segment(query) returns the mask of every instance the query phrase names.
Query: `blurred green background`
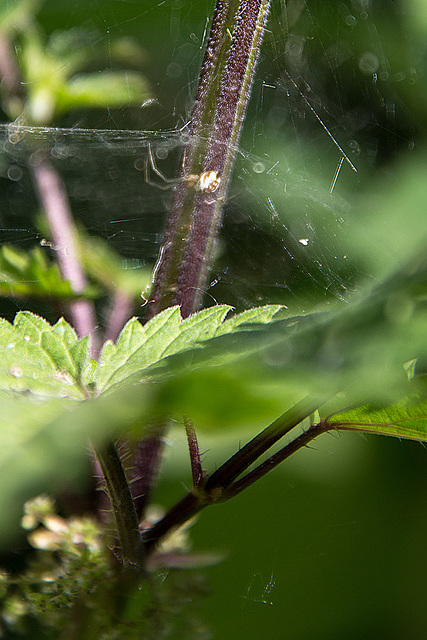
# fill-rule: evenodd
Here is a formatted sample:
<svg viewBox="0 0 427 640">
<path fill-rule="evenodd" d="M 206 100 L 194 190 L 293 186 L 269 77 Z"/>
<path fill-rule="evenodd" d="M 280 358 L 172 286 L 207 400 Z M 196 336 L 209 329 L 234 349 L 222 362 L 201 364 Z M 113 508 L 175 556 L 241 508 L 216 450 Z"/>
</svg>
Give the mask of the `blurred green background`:
<svg viewBox="0 0 427 640">
<path fill-rule="evenodd" d="M 426 2 L 356 1 L 339 2 L 274 2 L 245 128 L 208 300 L 231 303 L 241 310 L 253 304 L 278 301 L 297 311 L 347 298 L 372 273 L 352 244 L 352 221 L 369 205 L 382 200 L 408 163 L 425 160 L 426 102 Z M 288 638 L 292 640 L 351 640 L 359 637 L 422 640 L 427 637 L 426 452 L 420 444 L 346 433 L 340 437 L 327 435 L 230 503 L 204 510 L 192 531 L 195 549 L 215 549 L 227 554 L 223 562 L 207 570 L 212 593 L 196 605 L 215 638 Z M 154 100 L 142 108 L 111 108 L 68 113 L 55 125 L 107 129 L 170 130 L 165 153 L 156 153 L 162 171 L 173 176 L 182 146 L 179 131 L 187 121 L 213 3 L 202 0 L 122 1 L 46 0 L 38 15 L 44 34 L 84 26 L 100 50 L 98 69 L 120 68 L 112 54 L 118 38 L 134 38 L 144 48 L 144 57 L 133 65 L 150 83 Z M 134 157 L 102 144 L 92 151 L 90 140 L 81 145 L 70 137 L 76 163 L 61 164 L 75 214 L 93 232 L 107 238 L 123 257 L 151 267 L 155 261 L 169 193 L 143 184 L 144 174 L 134 172 Z M 10 180 L 10 163 L 25 167 L 25 158 L 2 160 L 0 187 L 1 239 L 29 247 L 37 241 L 34 195 L 28 179 Z M 155 500 L 167 506 L 180 497 L 190 480 L 182 438 L 173 432 Z M 200 437 L 206 468 L 213 469 L 250 434 L 235 434 L 220 442 L 202 431 Z M 3 301 L 2 315 L 13 315 L 18 304 Z M 346 156 L 334 185 L 334 176 L 344 152 Z M 146 157 L 146 146 L 140 146 L 141 158 Z"/>
</svg>

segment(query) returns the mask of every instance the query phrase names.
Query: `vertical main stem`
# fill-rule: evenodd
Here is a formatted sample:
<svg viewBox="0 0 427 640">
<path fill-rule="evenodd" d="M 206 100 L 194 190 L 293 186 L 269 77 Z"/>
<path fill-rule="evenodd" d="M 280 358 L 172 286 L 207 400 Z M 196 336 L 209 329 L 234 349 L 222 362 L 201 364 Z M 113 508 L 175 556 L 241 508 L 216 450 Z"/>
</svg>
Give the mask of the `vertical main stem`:
<svg viewBox="0 0 427 640">
<path fill-rule="evenodd" d="M 102 471 L 113 512 L 120 541 L 123 565 L 128 566 L 144 572 L 144 550 L 138 524 L 137 516 L 124 470 L 115 445 L 110 442 L 105 445 L 97 448 L 96 453 Z"/>
<path fill-rule="evenodd" d="M 198 309 L 202 301 L 213 253 L 216 236 L 220 226 L 223 206 L 226 198 L 238 142 L 251 90 L 252 83 L 271 0 L 217 0 L 198 84 L 179 181 L 175 188 L 170 211 L 153 283 L 153 290 L 147 315 L 153 316 L 171 305 L 180 305 L 182 317 L 186 317 Z M 146 486 L 154 482 L 157 466 L 153 457 L 153 447 L 160 444 L 166 427 L 159 425 L 157 439 L 150 438 L 137 444 L 138 454 L 135 460 L 135 483 L 131 486 L 139 517 L 145 506 L 147 491 L 142 492 L 138 490 L 142 478 Z M 198 178 L 211 172 L 217 177 L 215 188 L 204 187 Z"/>
<path fill-rule="evenodd" d="M 271 0 L 217 0 L 202 68 L 189 130 L 189 140 L 184 153 L 180 179 L 175 189 L 156 273 L 149 313 L 152 316 L 169 306 L 176 304 L 181 307 L 182 316 L 186 317 L 198 309 L 205 289 L 217 234 L 221 223 L 223 206 L 227 195 L 231 174 L 248 101 Z M 205 187 L 197 178 L 210 172 L 217 177 L 216 187 Z"/>
</svg>

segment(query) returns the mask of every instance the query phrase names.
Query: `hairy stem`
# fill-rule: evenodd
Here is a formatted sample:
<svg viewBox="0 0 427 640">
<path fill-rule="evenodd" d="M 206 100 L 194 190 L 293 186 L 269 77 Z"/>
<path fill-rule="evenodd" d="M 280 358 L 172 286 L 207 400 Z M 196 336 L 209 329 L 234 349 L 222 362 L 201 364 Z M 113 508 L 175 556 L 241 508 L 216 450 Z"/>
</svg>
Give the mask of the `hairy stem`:
<svg viewBox="0 0 427 640">
<path fill-rule="evenodd" d="M 189 140 L 184 152 L 179 180 L 175 189 L 162 245 L 155 271 L 152 295 L 147 314 L 153 316 L 171 305 L 179 305 L 185 318 L 200 307 L 214 251 L 215 240 L 220 226 L 223 206 L 226 198 L 238 142 L 250 93 L 262 38 L 271 0 L 217 0 L 200 75 L 188 134 Z M 152 465 L 153 440 L 139 443 L 135 471 L 136 477 L 147 477 L 145 467 Z M 206 184 L 198 179 L 203 175 L 215 178 Z M 139 500 L 138 512 L 145 503 Z"/>
<path fill-rule="evenodd" d="M 136 513 L 126 476 L 116 448 L 112 442 L 96 449 L 97 459 L 101 467 L 116 523 L 117 530 L 121 547 L 123 565 L 143 570 L 144 566 L 144 551 Z"/>
<path fill-rule="evenodd" d="M 138 519 L 142 517 L 149 500 L 158 475 L 161 455 L 164 447 L 164 437 L 166 426 L 159 426 L 154 433 L 150 434 L 143 439 L 137 442 L 134 457 L 132 475 L 133 475 L 130 487 Z"/>
<path fill-rule="evenodd" d="M 143 534 L 147 553 L 151 551 L 160 539 L 173 528 L 183 523 L 197 513 L 207 505 L 225 501 L 237 494 L 267 473 L 284 460 L 314 438 L 329 429 L 323 424 L 313 425 L 258 467 L 239 480 L 235 481 L 237 477 L 243 473 L 264 453 L 280 439 L 313 413 L 323 403 L 318 397 L 308 396 L 291 408 L 254 438 L 228 460 L 212 474 L 203 485 L 196 487 L 166 513 L 164 518 Z"/>
<path fill-rule="evenodd" d="M 298 450 L 305 446 L 315 438 L 329 430 L 328 426 L 321 424 L 312 424 L 310 428 L 303 432 L 288 444 L 243 477 L 232 484 L 229 488 L 225 490 L 222 497 L 222 501 L 230 499 L 235 496 L 265 475 Z"/>
<path fill-rule="evenodd" d="M 216 471 L 212 474 L 206 483 L 205 487 L 205 491 L 209 493 L 213 491 L 218 492 L 225 489 L 253 463 L 285 435 L 318 409 L 322 402 L 319 397 L 310 395 L 297 403 L 278 418 L 238 451 Z"/>
<path fill-rule="evenodd" d="M 144 542 L 146 554 L 151 553 L 161 538 L 171 530 L 187 521 L 207 506 L 213 504 L 224 502 L 234 497 L 269 472 L 279 464 L 327 430 L 321 425 L 313 425 L 308 430 L 303 432 L 270 458 L 240 480 L 230 485 L 228 489 L 223 492 L 219 492 L 219 496 L 217 500 L 214 495 L 204 495 L 199 492 L 196 494 L 191 491 L 186 495 L 167 512 L 164 517 L 149 530 L 144 533 Z"/>
<path fill-rule="evenodd" d="M 194 312 L 201 304 L 214 251 L 215 240 L 221 223 L 222 211 L 227 195 L 231 174 L 248 101 L 270 4 L 270 0 L 218 0 L 216 5 L 195 99 L 189 132 L 189 141 L 184 153 L 180 179 L 175 189 L 156 273 L 149 313 L 154 315 L 168 306 L 179 304 L 183 318 Z M 212 178 L 204 182 L 199 177 Z"/>
<path fill-rule="evenodd" d="M 184 421 L 189 451 L 192 475 L 193 489 L 200 489 L 203 485 L 204 475 L 201 463 L 200 452 L 197 439 L 196 431 L 192 422 L 188 417 L 184 417 Z"/>
</svg>

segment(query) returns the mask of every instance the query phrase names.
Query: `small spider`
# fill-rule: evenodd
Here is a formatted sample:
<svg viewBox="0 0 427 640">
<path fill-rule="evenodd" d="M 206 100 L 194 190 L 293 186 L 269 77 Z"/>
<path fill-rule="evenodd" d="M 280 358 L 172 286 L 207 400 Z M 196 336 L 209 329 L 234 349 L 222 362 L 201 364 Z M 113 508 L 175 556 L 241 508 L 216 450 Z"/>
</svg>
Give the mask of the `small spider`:
<svg viewBox="0 0 427 640">
<path fill-rule="evenodd" d="M 146 164 L 146 182 L 161 189 L 165 190 L 174 186 L 180 182 L 184 182 L 188 188 L 192 188 L 201 193 L 214 193 L 218 188 L 221 182 L 221 179 L 218 172 L 213 170 L 209 170 L 202 173 L 200 175 L 194 174 L 178 179 L 169 179 L 159 170 L 156 164 L 150 144 L 148 146 L 148 158 Z M 149 177 L 149 165 L 151 165 L 153 172 L 161 178 L 166 184 L 162 185 L 152 182 Z"/>
<path fill-rule="evenodd" d="M 212 193 L 216 191 L 220 185 L 221 179 L 217 171 L 211 170 L 206 171 L 199 175 L 192 175 L 188 176 L 185 180 L 187 186 L 203 193 Z"/>
</svg>

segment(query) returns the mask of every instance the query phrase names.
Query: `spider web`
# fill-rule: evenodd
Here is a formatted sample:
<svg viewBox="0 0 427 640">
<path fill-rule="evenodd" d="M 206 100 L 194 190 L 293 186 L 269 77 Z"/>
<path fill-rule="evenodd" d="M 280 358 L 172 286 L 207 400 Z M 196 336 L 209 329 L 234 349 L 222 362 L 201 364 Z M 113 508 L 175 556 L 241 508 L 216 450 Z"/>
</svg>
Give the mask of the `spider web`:
<svg viewBox="0 0 427 640">
<path fill-rule="evenodd" d="M 381 123 L 369 90 L 384 105 L 389 127 L 394 126 L 393 145 L 412 143 L 406 132 L 397 135 L 398 120 L 385 80 L 391 69 L 366 0 L 341 4 L 331 18 L 315 4 L 297 1 L 274 5 L 243 134 L 237 153 L 234 175 L 224 213 L 224 220 L 205 304 L 228 303 L 240 309 L 267 303 L 282 303 L 296 312 L 339 299 L 346 299 L 364 273 L 351 249 L 352 204 L 376 168 L 382 150 Z M 125 267 L 154 267 L 161 245 L 162 232 L 172 192 L 158 174 L 175 177 L 188 136 L 186 131 L 190 106 L 208 28 L 209 7 L 202 4 L 190 15 L 182 2 L 149 2 L 141 12 L 139 4 L 106 2 L 90 15 L 94 37 L 105 43 L 106 69 L 114 69 L 112 52 L 115 38 L 138 34 L 151 59 L 159 63 L 145 68 L 156 95 L 139 109 L 116 109 L 101 113 L 69 114 L 57 128 L 0 126 L 1 223 L 0 240 L 27 247 L 42 240 L 33 220 L 37 204 L 27 165 L 33 152 L 43 147 L 65 181 L 74 216 L 92 233 L 104 237 L 121 256 Z M 53 15 L 53 2 L 47 2 L 42 15 L 48 31 L 50 21 L 63 19 L 62 28 L 73 27 L 69 13 Z M 149 27 L 164 25 L 165 38 L 159 44 Z M 357 41 L 370 33 L 371 51 L 363 51 Z M 349 86 L 361 89 L 357 99 L 349 94 Z M 76 2 L 84 24 L 85 8 Z"/>
</svg>

